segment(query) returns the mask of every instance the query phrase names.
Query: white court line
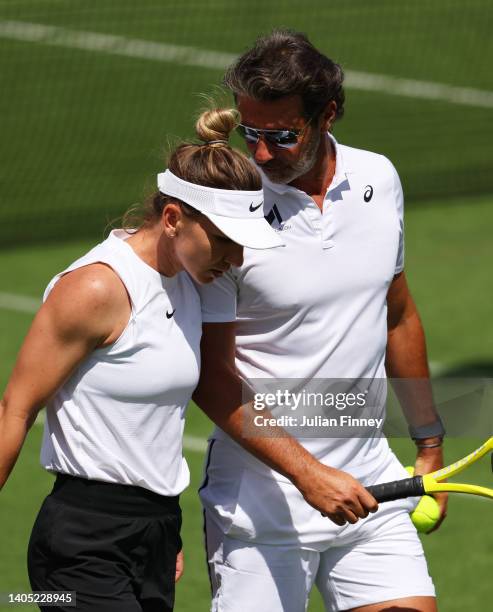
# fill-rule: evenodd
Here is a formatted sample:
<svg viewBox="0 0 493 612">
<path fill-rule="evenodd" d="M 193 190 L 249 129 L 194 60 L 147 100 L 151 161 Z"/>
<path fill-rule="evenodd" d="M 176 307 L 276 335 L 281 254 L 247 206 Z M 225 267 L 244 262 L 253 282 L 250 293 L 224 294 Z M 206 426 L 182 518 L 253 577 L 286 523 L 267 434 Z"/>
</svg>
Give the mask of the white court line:
<svg viewBox="0 0 493 612">
<path fill-rule="evenodd" d="M 137 58 L 176 63 L 182 65 L 215 69 L 223 69 L 235 59 L 236 55 L 191 47 L 127 38 L 122 36 L 83 31 L 72 30 L 56 26 L 24 22 L 10 21 L 0 21 L 0 37 L 21 41 L 29 42 L 94 51 Z"/>
<path fill-rule="evenodd" d="M 223 70 L 238 57 L 234 54 L 185 46 L 128 38 L 122 36 L 75 30 L 43 24 L 14 21 L 0 21 L 0 38 L 65 47 L 142 59 L 170 62 L 186 66 Z M 489 109 L 493 108 L 493 91 L 462 87 L 439 83 L 400 78 L 387 75 L 347 70 L 345 84 L 347 88 L 429 100 L 433 100 L 462 105 Z"/>
<path fill-rule="evenodd" d="M 31 314 L 36 313 L 41 304 L 41 300 L 25 296 L 15 294 L 0 292 L 0 309 L 2 309 Z"/>
<path fill-rule="evenodd" d="M 188 451 L 195 452 L 205 453 L 208 445 L 207 440 L 196 436 L 184 435 L 183 440 L 183 448 Z"/>
</svg>

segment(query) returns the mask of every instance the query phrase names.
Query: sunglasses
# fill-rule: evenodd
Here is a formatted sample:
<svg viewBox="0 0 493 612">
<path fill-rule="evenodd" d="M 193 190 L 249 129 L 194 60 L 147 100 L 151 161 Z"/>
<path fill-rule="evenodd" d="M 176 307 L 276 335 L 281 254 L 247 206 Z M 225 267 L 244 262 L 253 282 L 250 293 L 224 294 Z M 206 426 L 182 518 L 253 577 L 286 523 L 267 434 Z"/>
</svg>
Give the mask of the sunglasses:
<svg viewBox="0 0 493 612">
<path fill-rule="evenodd" d="M 281 130 L 269 129 L 259 129 L 239 124 L 236 131 L 243 137 L 248 144 L 256 145 L 262 136 L 266 142 L 277 147 L 289 149 L 297 145 L 299 141 L 309 124 L 311 120 L 300 130 L 292 129 L 285 129 Z"/>
</svg>

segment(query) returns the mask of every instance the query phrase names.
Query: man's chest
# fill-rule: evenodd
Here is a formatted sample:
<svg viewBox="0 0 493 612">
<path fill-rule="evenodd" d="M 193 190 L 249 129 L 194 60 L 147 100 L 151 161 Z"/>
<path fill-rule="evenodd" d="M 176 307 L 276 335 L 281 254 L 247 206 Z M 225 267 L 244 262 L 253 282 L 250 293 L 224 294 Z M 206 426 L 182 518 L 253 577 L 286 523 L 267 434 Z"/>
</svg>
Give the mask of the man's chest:
<svg viewBox="0 0 493 612">
<path fill-rule="evenodd" d="M 279 232 L 286 246 L 266 251 L 245 250 L 245 262 L 239 273 L 238 315 L 256 312 L 268 317 L 268 311 L 274 309 L 294 309 L 349 300 L 386 290 L 394 275 L 400 239 L 400 226 L 396 211 L 385 198 L 375 200 L 372 204 L 359 197 L 359 189 L 334 202 L 327 202 L 322 213 L 315 204 L 305 202 L 304 206 L 290 198 L 270 197 L 266 200 L 266 217 L 271 226 Z"/>
</svg>

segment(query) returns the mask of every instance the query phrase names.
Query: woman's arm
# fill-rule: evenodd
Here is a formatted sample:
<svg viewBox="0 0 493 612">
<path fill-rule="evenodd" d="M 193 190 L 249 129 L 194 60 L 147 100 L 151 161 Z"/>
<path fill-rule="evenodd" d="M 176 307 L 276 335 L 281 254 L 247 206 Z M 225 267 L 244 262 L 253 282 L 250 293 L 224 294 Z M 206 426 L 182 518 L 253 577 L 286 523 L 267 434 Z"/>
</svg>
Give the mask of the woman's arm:
<svg viewBox="0 0 493 612">
<path fill-rule="evenodd" d="M 96 348 L 110 344 L 116 340 L 127 324 L 131 310 L 128 295 L 122 282 L 112 269 L 103 264 L 93 264 L 74 271 L 62 277 L 57 283 L 35 317 L 21 348 L 11 376 L 0 404 L 0 489 L 2 488 L 16 461 L 27 433 L 35 419 L 37 413 L 87 355 Z"/>
</svg>

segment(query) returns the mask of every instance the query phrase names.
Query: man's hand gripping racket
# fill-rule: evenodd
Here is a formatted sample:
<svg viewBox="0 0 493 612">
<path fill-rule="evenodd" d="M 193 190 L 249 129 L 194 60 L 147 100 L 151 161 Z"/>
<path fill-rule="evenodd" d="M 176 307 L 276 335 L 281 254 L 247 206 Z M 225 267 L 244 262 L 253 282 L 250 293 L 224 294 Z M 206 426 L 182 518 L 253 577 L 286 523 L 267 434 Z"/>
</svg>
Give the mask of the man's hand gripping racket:
<svg viewBox="0 0 493 612">
<path fill-rule="evenodd" d="M 490 437 L 484 444 L 465 457 L 448 466 L 425 475 L 370 486 L 366 488 L 379 503 L 389 501 L 439 492 L 455 492 L 479 495 L 493 499 L 493 489 L 477 485 L 447 482 L 441 482 L 458 474 L 493 450 L 493 437 Z M 492 470 L 493 468 L 493 454 L 492 456 Z"/>
</svg>

